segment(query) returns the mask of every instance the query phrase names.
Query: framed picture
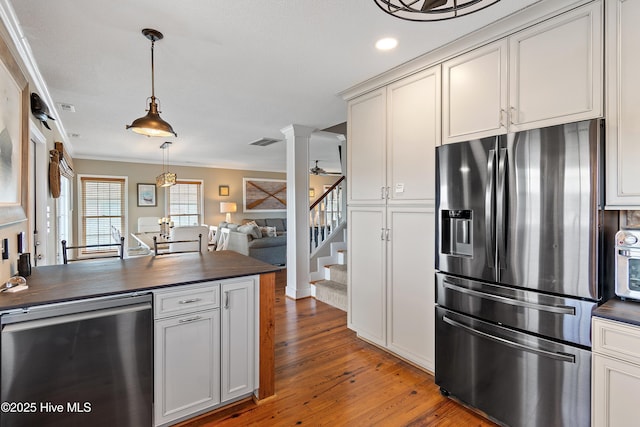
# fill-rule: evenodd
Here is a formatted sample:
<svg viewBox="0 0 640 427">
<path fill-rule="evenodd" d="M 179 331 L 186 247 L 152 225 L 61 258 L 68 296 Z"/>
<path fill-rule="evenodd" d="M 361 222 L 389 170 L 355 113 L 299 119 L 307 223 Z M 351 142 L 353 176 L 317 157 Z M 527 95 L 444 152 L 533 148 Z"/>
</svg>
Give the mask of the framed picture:
<svg viewBox="0 0 640 427">
<path fill-rule="evenodd" d="M 0 188 L 0 226 L 14 223 L 26 220 L 26 215 L 28 195 L 28 143 L 29 133 L 28 126 L 29 92 L 28 81 L 20 69 L 5 42 L 0 37 L 0 96 L 2 100 L 0 104 L 0 176 L 2 184 Z"/>
<path fill-rule="evenodd" d="M 137 206 L 142 207 L 148 206 L 153 207 L 157 206 L 156 191 L 156 184 L 151 184 L 137 183 Z"/>
<path fill-rule="evenodd" d="M 243 194 L 244 212 L 280 212 L 286 210 L 287 205 L 286 202 L 286 180 L 275 179 L 243 178 Z"/>
<path fill-rule="evenodd" d="M 219 188 L 219 196 L 229 196 L 229 186 L 227 185 L 220 185 Z"/>
</svg>

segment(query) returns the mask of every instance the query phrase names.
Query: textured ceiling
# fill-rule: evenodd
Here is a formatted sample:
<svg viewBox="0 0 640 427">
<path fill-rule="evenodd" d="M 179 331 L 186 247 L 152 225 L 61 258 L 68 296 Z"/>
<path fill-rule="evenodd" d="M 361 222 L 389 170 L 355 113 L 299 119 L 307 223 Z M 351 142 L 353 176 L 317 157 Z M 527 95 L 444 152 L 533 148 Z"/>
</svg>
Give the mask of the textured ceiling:
<svg viewBox="0 0 640 427">
<path fill-rule="evenodd" d="M 74 157 L 158 163 L 162 161 L 161 139 L 144 137 L 125 130 L 125 125 L 144 114 L 151 91 L 150 42 L 139 32 L 144 28 L 154 28 L 164 33 L 165 38 L 155 44 L 156 96 L 160 99 L 161 115 L 178 132 L 171 149 L 171 162 L 180 164 L 269 171 L 285 171 L 285 149 L 283 141 L 263 148 L 251 146 L 250 142 L 265 137 L 282 139 L 281 129 L 292 123 L 323 129 L 346 121 L 346 104 L 337 93 L 531 4 L 538 0 L 504 0 L 480 12 L 450 21 L 420 23 L 405 21 L 386 15 L 370 0 L 184 0 L 177 2 L 173 0 L 2 0 L 13 8 L 55 105 L 50 107 L 67 132 Z M 312 148 L 311 160 L 320 159 L 320 165 L 329 170 L 336 158 L 330 143 Z M 399 46 L 392 52 L 378 52 L 374 47 L 375 40 L 388 36 L 398 37 Z M 57 103 L 74 104 L 76 113 L 62 111 Z"/>
</svg>

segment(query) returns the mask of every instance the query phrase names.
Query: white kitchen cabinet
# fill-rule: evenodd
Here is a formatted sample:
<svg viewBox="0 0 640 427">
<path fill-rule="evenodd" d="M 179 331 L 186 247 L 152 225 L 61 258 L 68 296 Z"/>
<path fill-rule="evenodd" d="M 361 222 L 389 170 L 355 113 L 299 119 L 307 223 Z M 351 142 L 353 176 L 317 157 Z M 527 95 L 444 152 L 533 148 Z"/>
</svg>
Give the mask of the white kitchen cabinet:
<svg viewBox="0 0 640 427">
<path fill-rule="evenodd" d="M 448 143 L 507 133 L 507 121 L 508 83 L 507 44 L 506 40 L 500 40 L 458 56 L 442 64 L 443 82 L 442 96 L 443 142 Z"/>
<path fill-rule="evenodd" d="M 593 324 L 594 338 L 593 343 L 592 378 L 592 427 L 629 427 L 638 425 L 636 404 L 638 392 L 640 391 L 640 327 L 605 319 L 593 318 Z"/>
<path fill-rule="evenodd" d="M 434 293 L 434 232 L 435 226 L 434 207 L 364 207 L 357 206 L 349 209 L 349 309 L 348 313 L 349 327 L 357 332 L 358 336 L 387 349 L 405 359 L 429 370 L 434 370 L 435 300 Z"/>
<path fill-rule="evenodd" d="M 603 91 L 602 74 L 602 2 L 594 2 L 575 9 L 515 33 L 509 37 L 489 44 L 461 55 L 443 63 L 443 143 L 450 143 L 523 130 L 532 129 L 598 117 L 602 116 L 602 95 Z"/>
<path fill-rule="evenodd" d="M 348 204 L 365 203 L 379 203 L 384 200 L 386 184 L 385 172 L 386 168 L 386 87 L 358 97 L 348 103 L 348 139 L 347 149 L 348 169 L 347 190 Z"/>
<path fill-rule="evenodd" d="M 386 346 L 386 241 L 386 208 L 382 206 L 356 206 L 348 209 L 348 273 L 349 277 L 348 296 L 349 307 L 348 312 L 348 326 L 363 338 L 382 346 Z"/>
<path fill-rule="evenodd" d="M 435 147 L 440 144 L 441 135 L 440 100 L 441 83 L 440 66 L 436 66 L 401 79 L 385 87 L 366 94 L 350 101 L 348 105 L 348 173 L 348 201 L 350 205 L 387 203 L 392 204 L 422 204 L 435 198 Z"/>
<path fill-rule="evenodd" d="M 640 111 L 637 94 L 640 93 L 640 80 L 637 76 L 637 71 L 640 67 L 640 24 L 640 0 L 611 0 L 606 2 L 606 80 L 606 206 L 613 209 L 637 209 L 640 205 L 640 179 L 638 179 L 637 164 L 640 157 L 640 121 L 637 116 Z"/>
<path fill-rule="evenodd" d="M 603 39 L 602 2 L 594 2 L 538 24 L 517 33 L 509 38 L 509 52 L 510 64 L 509 107 L 510 131 L 533 129 L 592 118 L 601 117 L 603 112 Z"/>
<path fill-rule="evenodd" d="M 180 306 L 182 310 L 169 310 L 170 315 L 163 316 L 162 311 L 156 311 L 154 357 L 155 384 L 154 389 L 154 425 L 162 425 L 183 418 L 216 405 L 220 403 L 220 311 L 217 304 L 219 289 L 219 285 L 210 283 L 176 290 L 154 292 L 154 307 L 161 307 L 169 300 L 169 307 Z M 204 310 L 197 305 L 206 302 L 207 306 L 211 295 L 216 304 Z"/>
<path fill-rule="evenodd" d="M 237 280 L 229 280 L 222 283 L 221 301 L 222 305 L 222 339 L 221 348 L 222 352 L 221 367 L 222 402 L 253 392 L 257 385 L 256 378 L 257 373 L 256 358 L 257 340 L 256 331 L 257 307 L 254 296 L 256 292 L 257 278 L 248 277 Z"/>
<path fill-rule="evenodd" d="M 390 208 L 386 217 L 389 230 L 387 246 L 387 347 L 396 354 L 434 372 L 435 362 L 435 270 L 434 266 L 435 234 L 435 208 L 417 208 Z"/>
<path fill-rule="evenodd" d="M 435 199 L 435 148 L 441 143 L 441 76 L 440 65 L 404 78 L 387 86 L 387 101 L 386 192 L 389 205 L 422 204 Z"/>
</svg>

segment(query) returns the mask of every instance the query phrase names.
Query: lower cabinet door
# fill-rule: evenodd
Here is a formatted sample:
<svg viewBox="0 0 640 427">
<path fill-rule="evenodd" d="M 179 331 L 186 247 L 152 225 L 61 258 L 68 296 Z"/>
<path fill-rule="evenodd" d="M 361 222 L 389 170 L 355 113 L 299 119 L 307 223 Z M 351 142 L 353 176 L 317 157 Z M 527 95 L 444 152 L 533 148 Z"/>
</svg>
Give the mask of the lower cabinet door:
<svg viewBox="0 0 640 427">
<path fill-rule="evenodd" d="M 222 361 L 221 374 L 222 398 L 223 402 L 245 395 L 254 391 L 257 386 L 255 378 L 256 370 L 256 322 L 254 297 L 255 279 L 244 279 L 236 282 L 230 281 L 222 283 Z"/>
<path fill-rule="evenodd" d="M 593 427 L 629 427 L 638 425 L 638 413 L 637 408 L 638 390 L 640 390 L 640 366 L 594 353 L 593 358 Z"/>
<path fill-rule="evenodd" d="M 154 423 L 160 425 L 192 414 L 220 403 L 220 310 L 214 309 L 155 321 L 155 347 L 154 366 L 156 382 L 155 386 Z"/>
</svg>

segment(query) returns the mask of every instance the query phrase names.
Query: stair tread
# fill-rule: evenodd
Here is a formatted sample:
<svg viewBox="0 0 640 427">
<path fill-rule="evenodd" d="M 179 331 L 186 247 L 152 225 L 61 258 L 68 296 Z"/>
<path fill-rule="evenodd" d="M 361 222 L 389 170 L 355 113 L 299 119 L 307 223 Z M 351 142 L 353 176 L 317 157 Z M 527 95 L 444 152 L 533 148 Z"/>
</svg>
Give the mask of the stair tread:
<svg viewBox="0 0 640 427">
<path fill-rule="evenodd" d="M 347 265 L 345 264 L 328 264 L 330 265 L 325 265 L 325 268 L 327 268 L 342 271 L 347 271 Z"/>
<path fill-rule="evenodd" d="M 346 284 L 330 280 L 322 280 L 314 283 L 316 287 L 316 288 L 321 287 L 329 288 L 337 291 L 344 290 L 346 294 L 347 289 L 347 285 Z"/>
</svg>

